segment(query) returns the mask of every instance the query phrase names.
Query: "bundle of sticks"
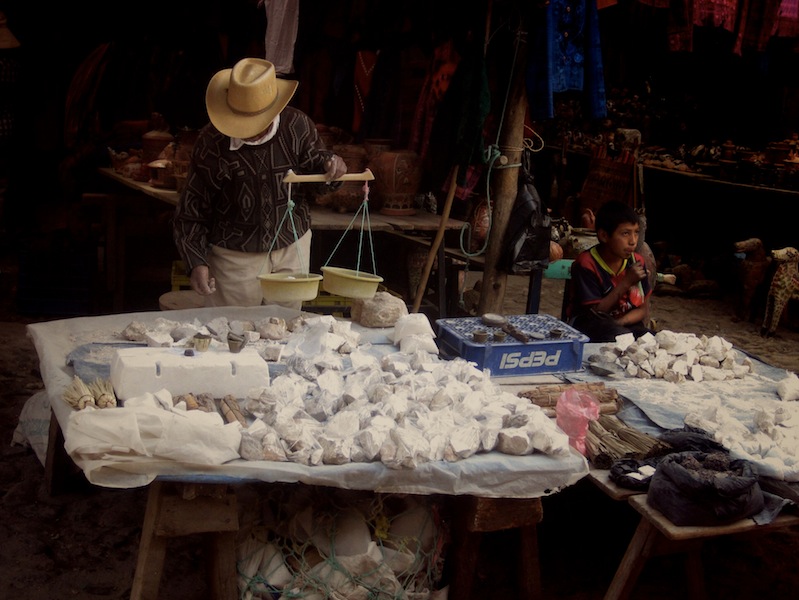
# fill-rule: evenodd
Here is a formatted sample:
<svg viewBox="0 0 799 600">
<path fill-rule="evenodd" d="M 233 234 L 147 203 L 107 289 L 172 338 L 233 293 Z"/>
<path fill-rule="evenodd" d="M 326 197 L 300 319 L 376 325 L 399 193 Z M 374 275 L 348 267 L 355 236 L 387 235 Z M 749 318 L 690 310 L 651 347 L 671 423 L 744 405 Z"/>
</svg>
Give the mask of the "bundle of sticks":
<svg viewBox="0 0 799 600">
<path fill-rule="evenodd" d="M 600 414 L 597 420 L 590 421 L 585 441 L 586 455 L 594 466 L 601 469 L 609 469 L 615 460 L 626 458 L 642 459 L 660 455 L 669 451 L 670 445 L 652 436 L 639 431 L 627 425 L 614 415 L 606 415 Z"/>
<path fill-rule="evenodd" d="M 557 401 L 562 394 L 569 389 L 590 393 L 597 401 L 600 414 L 615 414 L 620 409 L 620 398 L 616 389 L 607 387 L 602 381 L 593 383 L 557 384 L 548 384 L 518 392 L 519 397 L 527 398 L 533 403 L 541 407 L 548 416 L 555 417 Z"/>
</svg>

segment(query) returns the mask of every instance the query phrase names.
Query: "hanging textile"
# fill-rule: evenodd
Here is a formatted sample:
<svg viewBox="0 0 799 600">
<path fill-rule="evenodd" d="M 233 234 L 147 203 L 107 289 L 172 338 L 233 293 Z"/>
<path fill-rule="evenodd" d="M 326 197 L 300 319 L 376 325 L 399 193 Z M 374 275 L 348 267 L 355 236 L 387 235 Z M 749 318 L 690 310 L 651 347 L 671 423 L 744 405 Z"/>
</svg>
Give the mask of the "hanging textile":
<svg viewBox="0 0 799 600">
<path fill-rule="evenodd" d="M 677 0 L 671 3 L 669 11 L 668 40 L 669 50 L 676 52 L 693 52 L 693 36 L 695 27 L 715 27 L 734 33 L 732 52 L 739 56 L 745 48 L 761 52 L 765 51 L 770 40 L 775 37 L 796 37 L 799 33 L 799 0 Z M 652 0 L 638 0 L 645 3 Z"/>
<path fill-rule="evenodd" d="M 596 0 L 552 0 L 545 5 L 533 8 L 529 37 L 526 82 L 531 116 L 535 121 L 554 118 L 554 93 L 573 91 L 583 92 L 588 114 L 592 118 L 603 118 L 607 113 L 603 66 L 601 52 L 598 13 Z"/>
<path fill-rule="evenodd" d="M 266 14 L 267 22 L 265 37 L 265 59 L 273 63 L 277 74 L 284 75 L 294 72 L 293 60 L 294 54 L 294 48 L 297 36 L 299 15 L 299 0 L 259 0 L 259 6 L 264 5 Z"/>
<path fill-rule="evenodd" d="M 354 80 L 354 102 L 353 111 L 352 132 L 356 134 L 360 132 L 361 126 L 372 84 L 373 73 L 377 65 L 379 55 L 378 51 L 366 50 L 358 50 L 355 55 Z"/>
<path fill-rule="evenodd" d="M 435 48 L 432 60 L 419 97 L 413 121 L 409 145 L 409 149 L 415 151 L 423 161 L 426 160 L 430 137 L 437 112 L 440 104 L 449 86 L 453 75 L 460 61 L 460 57 L 455 48 L 452 40 L 448 40 Z"/>
<path fill-rule="evenodd" d="M 453 166 L 459 166 L 456 197 L 466 199 L 471 193 L 478 181 L 485 163 L 484 126 L 489 113 L 491 100 L 485 61 L 481 45 L 472 41 L 464 50 L 462 57 L 441 102 L 431 131 L 428 152 L 428 162 L 431 172 L 443 176 L 444 180 L 440 189 L 447 190 L 450 171 Z"/>
</svg>

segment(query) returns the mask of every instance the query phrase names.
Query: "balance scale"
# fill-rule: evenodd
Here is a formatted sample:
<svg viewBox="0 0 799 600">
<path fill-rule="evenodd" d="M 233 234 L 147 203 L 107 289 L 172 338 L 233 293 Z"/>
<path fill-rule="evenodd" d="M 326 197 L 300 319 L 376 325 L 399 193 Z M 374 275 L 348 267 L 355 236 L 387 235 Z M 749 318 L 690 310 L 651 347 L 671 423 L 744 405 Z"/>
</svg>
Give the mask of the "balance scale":
<svg viewBox="0 0 799 600">
<path fill-rule="evenodd" d="M 346 174 L 333 181 L 364 181 L 364 197 L 362 202 L 324 266 L 321 267 L 322 274 L 306 273 L 284 273 L 262 274 L 258 276 L 261 286 L 264 299 L 273 302 L 288 302 L 314 300 L 318 295 L 320 282 L 324 290 L 332 294 L 352 298 L 371 298 L 376 293 L 379 283 L 383 281 L 382 277 L 360 270 L 360 259 L 363 242 L 364 228 L 368 232 L 372 257 L 372 269 L 376 271 L 368 205 L 368 181 L 374 180 L 374 175 L 369 168 L 360 173 Z M 355 221 L 360 215 L 361 224 L 358 253 L 358 263 L 355 270 L 327 265 Z M 293 215 L 292 184 L 297 183 L 310 182 L 321 183 L 330 181 L 322 174 L 314 174 L 300 175 L 289 170 L 282 180 L 288 184 L 288 195 L 287 210 L 279 226 L 289 217 L 297 239 Z"/>
</svg>

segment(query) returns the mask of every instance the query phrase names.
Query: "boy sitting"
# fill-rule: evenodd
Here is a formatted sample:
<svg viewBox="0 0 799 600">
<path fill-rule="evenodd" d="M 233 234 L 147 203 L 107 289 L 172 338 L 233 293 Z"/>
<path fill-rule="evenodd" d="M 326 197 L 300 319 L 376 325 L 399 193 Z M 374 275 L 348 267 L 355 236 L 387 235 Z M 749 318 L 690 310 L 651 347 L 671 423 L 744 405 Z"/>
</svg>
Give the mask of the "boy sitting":
<svg viewBox="0 0 799 600">
<path fill-rule="evenodd" d="M 606 342 L 615 341 L 616 336 L 632 332 L 636 338 L 650 331 L 646 325 L 649 321 L 649 299 L 651 291 L 643 256 L 635 252 L 639 237 L 639 217 L 632 208 L 622 202 L 608 201 L 600 207 L 596 215 L 596 229 L 598 244 L 580 253 L 574 261 L 571 271 L 571 294 L 567 309 L 567 320 L 574 327 L 589 336 L 591 342 Z"/>
</svg>

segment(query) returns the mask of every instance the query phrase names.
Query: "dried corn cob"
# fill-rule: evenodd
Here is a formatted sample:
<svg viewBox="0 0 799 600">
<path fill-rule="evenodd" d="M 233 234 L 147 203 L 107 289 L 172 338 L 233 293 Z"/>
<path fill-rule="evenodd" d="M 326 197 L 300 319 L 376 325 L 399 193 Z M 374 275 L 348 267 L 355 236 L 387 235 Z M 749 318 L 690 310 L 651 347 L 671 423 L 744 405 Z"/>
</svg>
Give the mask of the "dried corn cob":
<svg viewBox="0 0 799 600">
<path fill-rule="evenodd" d="M 231 395 L 227 395 L 221 400 L 220 407 L 226 422 L 231 423 L 237 421 L 244 427 L 248 427 L 246 421 L 235 397 Z"/>
<path fill-rule="evenodd" d="M 199 405 L 195 396 L 190 393 L 179 395 L 173 398 L 173 405 L 177 405 L 181 401 L 185 402 L 187 410 L 195 410 L 199 409 Z"/>
<path fill-rule="evenodd" d="M 87 386 L 94 397 L 96 406 L 99 408 L 117 407 L 117 400 L 110 380 L 97 378 Z"/>
<path fill-rule="evenodd" d="M 88 386 L 75 374 L 71 383 L 64 392 L 63 398 L 68 404 L 74 408 L 81 410 L 89 406 L 96 406 L 95 398 Z"/>
<path fill-rule="evenodd" d="M 201 393 L 196 396 L 197 401 L 199 410 L 206 412 L 218 412 L 217 404 L 214 399 L 212 394 L 205 392 L 206 393 Z"/>
</svg>

